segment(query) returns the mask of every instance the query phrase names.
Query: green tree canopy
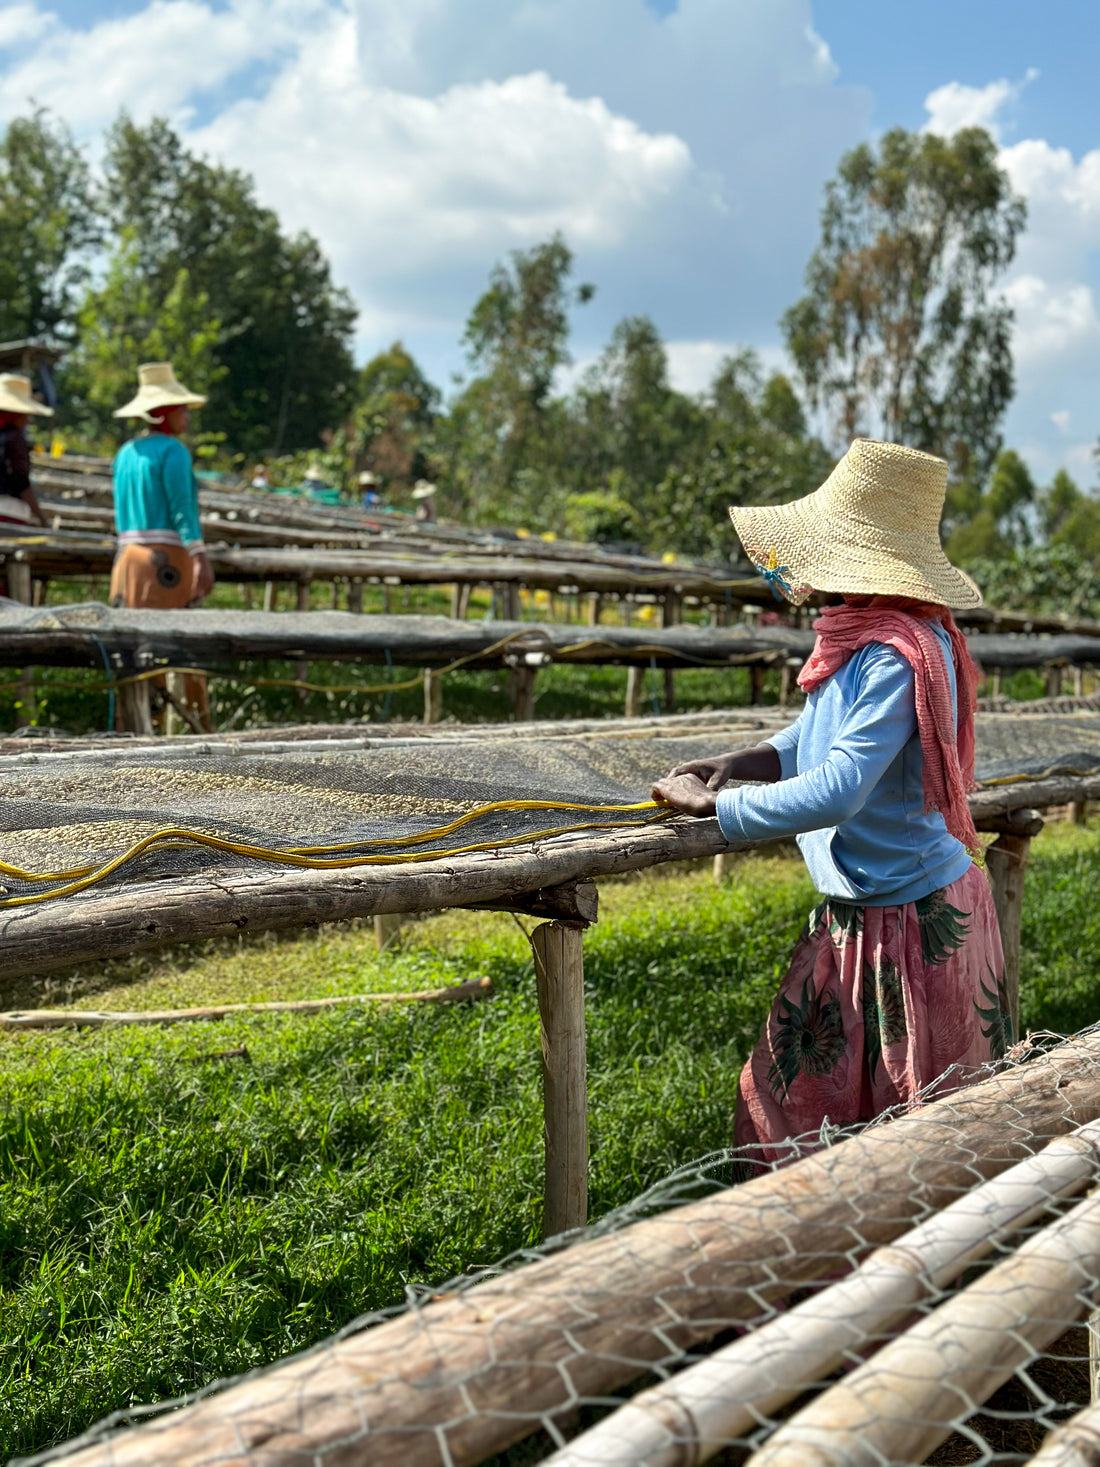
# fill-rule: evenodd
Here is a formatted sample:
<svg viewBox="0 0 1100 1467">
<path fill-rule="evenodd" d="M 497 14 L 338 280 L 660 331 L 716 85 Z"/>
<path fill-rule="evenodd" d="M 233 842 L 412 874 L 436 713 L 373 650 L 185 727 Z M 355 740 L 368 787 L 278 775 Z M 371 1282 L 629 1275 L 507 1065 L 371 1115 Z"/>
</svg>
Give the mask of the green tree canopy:
<svg viewBox="0 0 1100 1467">
<path fill-rule="evenodd" d="M 184 270 L 195 293 L 205 297 L 220 330 L 215 356 L 226 377 L 205 411 L 204 423 L 244 453 L 279 452 L 317 445 L 323 430 L 336 428 L 352 412 L 355 376 L 350 346 L 356 313 L 348 294 L 333 284 L 330 268 L 315 239 L 308 234 L 284 235 L 274 212 L 259 205 L 249 176 L 190 154 L 164 118 L 140 126 L 123 115 L 108 134 L 105 164 L 107 208 L 114 230 L 134 242 L 132 289 L 163 302 Z"/>
<path fill-rule="evenodd" d="M 433 430 L 440 406 L 440 390 L 431 383 L 399 340 L 370 360 L 358 374 L 358 399 L 355 411 L 355 468 L 373 471 L 389 486 L 402 486 L 433 471 L 430 459 L 434 442 Z"/>
<path fill-rule="evenodd" d="M 88 273 L 90 252 L 99 241 L 101 229 L 87 163 L 65 125 L 39 109 L 27 117 L 13 119 L 0 140 L 0 340 L 23 339 L 42 335 L 64 338 L 72 333 L 77 295 Z"/>
<path fill-rule="evenodd" d="M 69 413 L 84 418 L 93 432 L 110 422 L 116 439 L 133 431 L 133 426 L 111 418 L 113 411 L 135 395 L 138 365 L 149 360 L 172 360 L 179 378 L 196 393 L 210 393 L 227 372 L 217 359 L 221 330 L 205 292 L 196 290 L 188 271 L 181 269 L 162 296 L 141 273 L 137 263 L 138 246 L 130 235 L 124 235 L 109 263 L 103 284 L 88 294 L 77 318 L 78 344 L 68 368 L 66 382 L 75 399 Z"/>
<path fill-rule="evenodd" d="M 836 178 L 827 185 L 819 245 L 807 267 L 807 292 L 782 318 L 786 339 L 812 404 L 826 408 L 846 440 L 864 431 L 946 456 L 959 477 L 985 478 L 1001 446 L 1000 423 L 1013 391 L 1009 307 L 992 292 L 999 277 L 1011 261 L 1025 218 L 1025 202 L 1012 194 L 1008 176 L 997 164 L 995 142 L 983 128 L 966 128 L 949 139 L 895 129 L 884 135 L 877 150 L 864 143 L 843 156 Z"/>
</svg>

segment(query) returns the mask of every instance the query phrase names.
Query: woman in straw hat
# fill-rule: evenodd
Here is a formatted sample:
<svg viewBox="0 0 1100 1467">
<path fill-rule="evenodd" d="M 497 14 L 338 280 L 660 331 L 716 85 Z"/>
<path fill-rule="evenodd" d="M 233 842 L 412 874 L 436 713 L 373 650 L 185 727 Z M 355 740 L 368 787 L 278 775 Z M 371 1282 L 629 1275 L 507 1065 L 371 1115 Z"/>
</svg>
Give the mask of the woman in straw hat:
<svg viewBox="0 0 1100 1467">
<path fill-rule="evenodd" d="M 139 389 L 135 397 L 114 413 L 115 418 L 139 419 L 147 429 L 122 447 L 113 464 L 115 520 L 119 547 L 111 574 L 110 601 L 114 607 L 181 609 L 199 602 L 213 588 L 214 578 L 204 547 L 199 520 L 197 490 L 190 454 L 179 438 L 188 428 L 190 408 L 202 406 L 207 400 L 178 382 L 170 363 L 150 363 L 139 366 Z M 185 677 L 184 697 L 203 725 L 208 725 L 208 710 L 204 678 Z"/>
<path fill-rule="evenodd" d="M 797 722 L 758 746 L 679 766 L 654 787 L 654 796 L 692 815 L 716 815 L 728 840 L 796 837 L 821 898 L 796 946 L 762 1036 L 741 1076 L 734 1139 L 774 1162 L 789 1154 L 785 1142 L 820 1129 L 823 1121 L 852 1124 L 915 1098 L 921 1087 L 955 1067 L 952 1083 L 964 1083 L 1012 1040 L 999 930 L 966 797 L 973 780 L 977 672 L 950 610 L 980 605 L 980 591 L 943 554 L 938 533 L 948 476 L 944 460 L 896 445 L 857 439 L 820 490 L 787 506 L 731 508 L 734 527 L 776 595 L 799 605 L 815 590 L 836 596 L 815 624 L 817 643 L 798 680 L 808 699 Z"/>
<path fill-rule="evenodd" d="M 32 395 L 30 379 L 23 374 L 0 374 L 0 521 L 26 523 L 36 520 L 44 526 L 46 522 L 37 501 L 30 477 L 30 454 L 25 431 L 28 416 L 52 416 L 52 409 L 37 401 Z"/>
<path fill-rule="evenodd" d="M 114 413 L 114 417 L 138 419 L 147 425 L 144 433 L 127 443 L 116 456 L 113 468 L 115 514 L 119 548 L 112 572 L 110 593 L 113 606 L 171 608 L 185 607 L 208 593 L 214 583 L 199 524 L 197 490 L 190 455 L 180 439 L 189 425 L 189 410 L 207 401 L 178 382 L 170 363 L 150 363 L 139 367 L 139 389 L 135 397 Z"/>
</svg>

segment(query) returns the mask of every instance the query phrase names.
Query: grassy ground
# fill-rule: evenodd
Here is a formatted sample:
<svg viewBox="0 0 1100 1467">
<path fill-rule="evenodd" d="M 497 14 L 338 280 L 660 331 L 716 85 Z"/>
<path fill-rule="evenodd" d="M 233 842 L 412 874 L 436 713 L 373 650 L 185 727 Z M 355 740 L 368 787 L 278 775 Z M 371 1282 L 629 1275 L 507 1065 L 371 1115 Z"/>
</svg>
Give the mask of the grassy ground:
<svg viewBox="0 0 1100 1467">
<path fill-rule="evenodd" d="M 398 949 L 377 957 L 370 931 L 358 925 L 290 939 L 259 938 L 85 970 L 59 984 L 28 984 L 7 1002 L 136 1008 L 428 987 L 487 973 L 497 997 L 468 1007 L 344 1008 L 318 1016 L 266 1015 L 158 1030 L 7 1035 L 0 1043 L 0 1445 L 10 1453 L 44 1448 L 124 1404 L 166 1397 L 303 1347 L 362 1311 L 400 1301 L 408 1284 L 429 1284 L 537 1239 L 540 1229 L 541 1119 L 536 1017 L 529 949 L 516 921 L 500 914 L 442 914 L 407 926 Z M 753 1041 L 812 892 L 796 859 L 747 857 L 719 890 L 701 868 L 605 885 L 601 923 L 586 936 L 594 1217 L 628 1200 L 672 1168 L 727 1143 L 739 1065 Z M 1025 919 L 1024 1024 L 1072 1030 L 1098 1017 L 1100 913 L 1090 895 L 1100 877 L 1100 832 L 1059 827 L 1036 842 Z M 243 1045 L 247 1060 L 215 1057 Z"/>
</svg>

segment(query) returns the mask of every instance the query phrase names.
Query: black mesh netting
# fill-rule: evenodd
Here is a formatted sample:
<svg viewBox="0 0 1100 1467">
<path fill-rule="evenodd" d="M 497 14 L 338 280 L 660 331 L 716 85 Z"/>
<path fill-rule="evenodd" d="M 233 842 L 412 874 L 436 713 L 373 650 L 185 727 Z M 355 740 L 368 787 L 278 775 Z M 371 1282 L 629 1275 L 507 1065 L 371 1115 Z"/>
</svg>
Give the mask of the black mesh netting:
<svg viewBox="0 0 1100 1467">
<path fill-rule="evenodd" d="M 752 717 L 733 713 L 600 727 L 588 724 L 578 733 L 540 735 L 530 726 L 515 730 L 468 728 L 421 737 L 368 737 L 347 741 L 276 742 L 184 741 L 0 758 L 0 861 L 28 873 L 71 872 L 79 865 L 108 862 L 161 830 L 196 832 L 235 845 L 281 850 L 343 847 L 325 859 L 450 851 L 519 841 L 568 828 L 620 828 L 653 820 L 659 812 L 644 806 L 652 782 L 673 765 L 762 738 L 784 715 Z M 978 716 L 977 778 L 988 783 L 1062 773 L 1085 774 L 1100 766 L 1100 713 Z M 216 860 L 219 867 L 251 864 L 256 858 L 232 849 L 162 844 L 121 865 L 105 878 L 108 883 L 195 871 Z M 33 889 L 12 873 L 1 878 L 7 897 Z M 476 817 L 452 829 L 455 821 L 476 811 Z M 544 802 L 549 808 L 524 808 L 524 802 Z"/>
</svg>

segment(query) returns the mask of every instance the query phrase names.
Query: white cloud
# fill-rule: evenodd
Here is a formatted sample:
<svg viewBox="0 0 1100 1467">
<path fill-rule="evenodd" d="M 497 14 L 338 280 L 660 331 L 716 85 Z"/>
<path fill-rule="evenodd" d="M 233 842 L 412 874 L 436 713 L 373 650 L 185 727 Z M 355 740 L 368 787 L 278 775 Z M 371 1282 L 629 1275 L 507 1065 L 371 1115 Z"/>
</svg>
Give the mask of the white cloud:
<svg viewBox="0 0 1100 1467">
<path fill-rule="evenodd" d="M 192 98 L 222 84 L 241 69 L 296 45 L 301 34 L 308 32 L 328 8 L 326 0 L 230 0 L 228 7 L 216 9 L 202 0 L 152 0 L 141 12 L 101 21 L 83 31 L 61 26 L 29 4 L 16 7 L 30 13 L 19 41 L 35 39 L 34 24 L 46 36 L 0 78 L 0 112 L 9 116 L 24 109 L 31 98 L 57 112 L 80 134 L 104 126 L 124 107 L 137 117 L 185 111 Z"/>
<path fill-rule="evenodd" d="M 7 48 L 38 40 L 55 23 L 56 17 L 51 14 L 42 12 L 29 0 L 22 0 L 22 3 L 11 4 L 0 10 L 0 48 Z"/>
<path fill-rule="evenodd" d="M 1067 409 L 1061 409 L 1053 412 L 1050 415 L 1051 420 L 1063 435 L 1068 434 L 1072 415 Z"/>
<path fill-rule="evenodd" d="M 1026 85 L 1038 76 L 1038 71 L 1030 68 L 1022 82 L 1015 83 L 1000 79 L 979 88 L 952 81 L 932 91 L 926 98 L 924 106 L 930 115 L 924 131 L 949 137 L 962 128 L 981 127 L 988 129 L 996 138 L 1000 135 L 998 115 L 1008 102 L 1016 100 Z"/>
<path fill-rule="evenodd" d="M 1014 353 L 1020 371 L 1047 366 L 1054 360 L 1066 365 L 1071 359 L 1100 350 L 1100 321 L 1091 288 L 1079 282 L 1054 286 L 1034 275 L 1019 275 L 1007 285 L 1005 295 L 1015 314 Z"/>
</svg>

